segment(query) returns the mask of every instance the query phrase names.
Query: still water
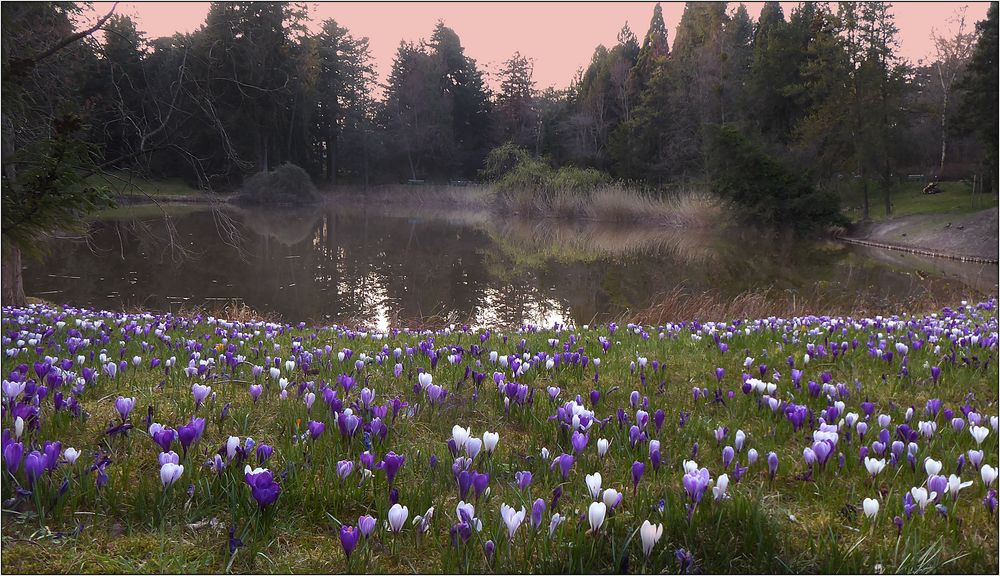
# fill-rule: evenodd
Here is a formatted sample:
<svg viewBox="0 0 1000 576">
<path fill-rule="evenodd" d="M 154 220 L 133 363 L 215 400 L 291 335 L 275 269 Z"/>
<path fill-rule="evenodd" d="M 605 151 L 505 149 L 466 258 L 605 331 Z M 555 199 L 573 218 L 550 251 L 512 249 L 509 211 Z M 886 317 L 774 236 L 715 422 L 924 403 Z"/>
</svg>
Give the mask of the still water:
<svg viewBox="0 0 1000 576">
<path fill-rule="evenodd" d="M 884 303 L 905 302 L 916 295 L 929 293 L 943 301 L 997 293 L 997 266 L 962 263 L 844 245 L 834 242 L 773 238 L 733 228 L 691 231 L 560 221 L 532 221 L 456 211 L 331 207 L 291 210 L 170 206 L 168 219 L 159 208 L 135 206 L 93 221 L 87 236 L 52 238 L 44 260 L 26 262 L 25 292 L 52 302 L 116 310 L 142 308 L 160 312 L 237 301 L 287 321 L 339 322 L 379 327 L 409 325 L 428 319 L 486 326 L 598 321 L 650 306 L 679 286 L 690 294 L 709 290 L 723 298 L 764 288 L 828 299 L 855 298 L 860 293 Z"/>
</svg>

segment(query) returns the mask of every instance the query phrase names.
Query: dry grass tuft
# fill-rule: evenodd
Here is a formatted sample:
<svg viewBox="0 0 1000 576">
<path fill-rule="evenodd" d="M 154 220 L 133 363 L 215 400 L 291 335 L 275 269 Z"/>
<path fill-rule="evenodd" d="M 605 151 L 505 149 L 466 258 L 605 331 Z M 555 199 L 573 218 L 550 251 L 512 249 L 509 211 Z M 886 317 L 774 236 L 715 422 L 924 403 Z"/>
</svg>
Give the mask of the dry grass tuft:
<svg viewBox="0 0 1000 576">
<path fill-rule="evenodd" d="M 836 315 L 867 316 L 879 314 L 896 314 L 902 309 L 914 314 L 939 310 L 945 305 L 928 290 L 912 296 L 902 304 L 897 299 L 890 301 L 868 292 L 857 292 L 848 297 L 843 294 L 833 295 L 818 288 L 806 293 L 786 290 L 748 290 L 731 297 L 723 295 L 717 291 L 690 292 L 681 285 L 655 299 L 657 303 L 643 310 L 625 312 L 618 321 L 657 325 L 669 322 L 694 321 L 722 321 L 758 319 L 772 317 L 790 318 L 795 316 L 818 315 Z"/>
<path fill-rule="evenodd" d="M 186 306 L 177 311 L 177 315 L 188 317 L 198 314 L 239 322 L 282 322 L 282 317 L 274 312 L 261 312 L 251 307 L 241 300 L 235 299 L 223 302 L 215 302 L 194 306 Z"/>
</svg>

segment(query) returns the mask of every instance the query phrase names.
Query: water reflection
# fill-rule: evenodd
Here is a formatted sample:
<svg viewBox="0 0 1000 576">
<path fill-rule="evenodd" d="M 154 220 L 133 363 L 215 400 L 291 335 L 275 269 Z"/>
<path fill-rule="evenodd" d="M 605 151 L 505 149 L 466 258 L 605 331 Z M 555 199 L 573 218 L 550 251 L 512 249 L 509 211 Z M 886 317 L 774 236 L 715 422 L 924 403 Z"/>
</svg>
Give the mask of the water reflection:
<svg viewBox="0 0 1000 576">
<path fill-rule="evenodd" d="M 383 328 L 411 324 L 421 319 L 495 326 L 572 321 L 580 325 L 654 304 L 657 296 L 681 285 L 693 292 L 711 289 L 725 296 L 767 288 L 800 292 L 822 290 L 831 298 L 866 291 L 887 302 L 904 301 L 922 290 L 973 297 L 972 291 L 996 293 L 997 267 L 922 260 L 829 242 L 805 242 L 737 230 L 668 230 L 578 222 L 542 222 L 493 217 L 487 214 L 422 210 L 388 213 L 383 210 L 331 206 L 323 209 L 275 210 L 228 208 L 222 214 L 199 209 L 171 217 L 142 216 L 94 221 L 87 239 L 54 239 L 43 262 L 29 262 L 25 274 L 26 291 L 52 301 L 115 309 L 140 307 L 163 311 L 235 298 L 260 311 L 275 312 L 288 321 L 346 322 Z"/>
</svg>

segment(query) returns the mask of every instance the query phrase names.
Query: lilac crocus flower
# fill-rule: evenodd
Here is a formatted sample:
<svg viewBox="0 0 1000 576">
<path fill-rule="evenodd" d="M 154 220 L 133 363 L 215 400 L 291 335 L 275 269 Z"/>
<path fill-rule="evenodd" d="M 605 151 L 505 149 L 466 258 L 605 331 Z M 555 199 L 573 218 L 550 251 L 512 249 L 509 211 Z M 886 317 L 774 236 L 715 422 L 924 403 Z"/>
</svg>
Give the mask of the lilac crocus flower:
<svg viewBox="0 0 1000 576">
<path fill-rule="evenodd" d="M 532 480 L 532 473 L 529 471 L 519 471 L 515 473 L 515 480 L 520 490 L 525 490 L 531 484 Z"/>
<path fill-rule="evenodd" d="M 129 415 L 134 408 L 136 401 L 134 397 L 128 398 L 120 396 L 115 400 L 115 407 L 119 414 L 123 423 L 127 420 Z"/>
<path fill-rule="evenodd" d="M 257 402 L 263 391 L 263 387 L 258 384 L 252 384 L 249 388 L 249 393 L 255 404 Z"/>
<path fill-rule="evenodd" d="M 715 431 L 715 437 L 717 441 L 717 445 L 721 444 L 721 442 L 726 436 L 728 432 L 728 428 L 723 426 L 719 426 Z"/>
<path fill-rule="evenodd" d="M 336 469 L 336 474 L 342 481 L 349 477 L 353 470 L 354 466 L 354 462 L 351 460 L 342 460 L 337 462 Z"/>
<path fill-rule="evenodd" d="M 709 472 L 707 468 L 700 468 L 685 474 L 683 478 L 683 485 L 686 493 L 693 504 L 696 504 L 700 502 L 711 480 Z"/>
<path fill-rule="evenodd" d="M 207 386 L 196 383 L 192 384 L 192 394 L 195 401 L 196 408 L 201 406 L 205 399 L 210 395 L 212 390 L 210 386 Z"/>
<path fill-rule="evenodd" d="M 778 467 L 779 461 L 778 457 L 776 453 L 772 451 L 768 453 L 767 460 L 769 471 L 770 479 L 773 480 L 776 474 Z"/>
<path fill-rule="evenodd" d="M 585 449 L 589 441 L 589 434 L 583 434 L 578 431 L 574 431 L 571 438 L 571 443 L 575 453 L 578 455 Z"/>
<path fill-rule="evenodd" d="M 178 480 L 179 480 L 184 470 L 184 466 L 171 462 L 167 462 L 162 465 L 160 471 L 160 476 L 164 489 L 168 488 Z"/>
<path fill-rule="evenodd" d="M 371 536 L 377 526 L 377 522 L 375 518 L 369 515 L 366 515 L 359 517 L 357 524 L 359 530 L 366 539 Z"/>
</svg>

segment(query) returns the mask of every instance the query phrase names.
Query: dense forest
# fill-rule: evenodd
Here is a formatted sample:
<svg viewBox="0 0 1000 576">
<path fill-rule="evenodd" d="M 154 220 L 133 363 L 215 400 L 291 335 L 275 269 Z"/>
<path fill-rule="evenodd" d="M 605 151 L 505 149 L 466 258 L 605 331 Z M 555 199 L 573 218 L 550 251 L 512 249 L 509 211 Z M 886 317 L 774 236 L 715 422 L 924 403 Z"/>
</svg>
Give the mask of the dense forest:
<svg viewBox="0 0 1000 576">
<path fill-rule="evenodd" d="M 147 178 L 179 178 L 205 191 L 235 190 L 255 174 L 291 163 L 303 169 L 317 186 L 494 179 L 521 166 L 536 170 L 563 170 L 594 182 L 616 181 L 654 191 L 702 185 L 746 206 L 747 214 L 777 222 L 827 220 L 839 210 L 831 188 L 863 198 L 864 217 L 875 202 L 884 202 L 889 212 L 891 189 L 910 174 L 933 180 L 977 177 L 989 191 L 997 189 L 997 3 L 991 3 L 986 21 L 970 23 L 959 6 L 948 36 L 935 36 L 933 61 L 914 64 L 899 57 L 896 25 L 888 2 L 802 3 L 787 14 L 778 2 L 767 2 L 755 20 L 743 4 L 688 2 L 678 23 L 665 23 L 659 4 L 641 37 L 626 22 L 612 47 L 599 46 L 568 88 L 538 90 L 529 56 L 513 53 L 490 82 L 479 64 L 466 54 L 458 34 L 441 20 L 424 41 L 400 43 L 385 83 L 378 82 L 368 41 L 329 19 L 313 26 L 306 4 L 274 2 L 216 2 L 197 32 L 148 39 L 129 17 L 110 12 L 86 30 L 76 25 L 85 7 L 78 3 L 3 3 L 3 133 L 4 239 L 28 248 L 40 230 L 109 201 L 105 191 L 84 185 L 94 173 L 129 171 Z"/>
</svg>

